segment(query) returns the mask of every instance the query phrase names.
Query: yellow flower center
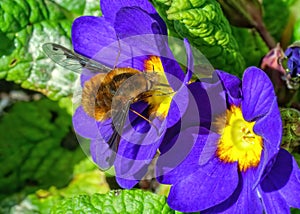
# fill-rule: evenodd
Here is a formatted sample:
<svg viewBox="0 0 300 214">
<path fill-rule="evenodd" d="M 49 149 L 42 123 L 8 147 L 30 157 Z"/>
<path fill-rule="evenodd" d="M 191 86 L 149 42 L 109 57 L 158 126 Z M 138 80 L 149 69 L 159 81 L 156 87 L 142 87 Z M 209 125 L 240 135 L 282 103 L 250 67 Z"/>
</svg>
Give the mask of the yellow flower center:
<svg viewBox="0 0 300 214">
<path fill-rule="evenodd" d="M 155 56 L 150 56 L 144 63 L 144 68 L 146 72 L 156 72 L 159 74 L 160 78 L 160 83 L 166 86 L 162 86 L 158 89 L 152 92 L 152 96 L 147 97 L 147 102 L 149 103 L 150 107 L 150 114 L 153 113 L 157 116 L 164 118 L 167 116 L 174 93 L 173 89 L 169 86 L 169 83 L 165 74 L 163 66 L 161 61 L 159 57 Z"/>
<path fill-rule="evenodd" d="M 239 170 L 244 171 L 252 167 L 257 167 L 260 161 L 260 158 L 263 147 L 263 143 L 262 138 L 254 133 L 253 129 L 255 122 L 249 122 L 245 120 L 242 114 L 241 108 L 233 105 L 230 109 L 226 111 L 225 118 L 221 117 L 217 118 L 216 125 L 217 125 L 218 131 L 221 136 L 219 140 L 216 154 L 221 161 L 228 163 L 238 162 Z M 225 121 L 225 126 L 221 129 L 220 126 Z"/>
</svg>

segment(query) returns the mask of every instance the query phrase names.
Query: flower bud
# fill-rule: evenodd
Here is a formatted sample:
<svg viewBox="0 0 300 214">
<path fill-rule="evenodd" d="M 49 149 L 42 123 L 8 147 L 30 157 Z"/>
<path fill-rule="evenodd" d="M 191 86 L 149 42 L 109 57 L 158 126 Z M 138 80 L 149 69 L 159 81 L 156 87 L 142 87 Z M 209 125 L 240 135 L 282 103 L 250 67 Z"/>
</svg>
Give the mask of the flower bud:
<svg viewBox="0 0 300 214">
<path fill-rule="evenodd" d="M 261 2 L 258 0 L 218 0 L 222 8 L 225 15 L 231 24 L 238 27 L 249 28 L 255 28 L 261 36 L 262 38 L 270 49 L 275 47 L 276 44 L 273 38 L 267 30 L 263 21 L 262 6 Z"/>
<path fill-rule="evenodd" d="M 288 47 L 286 51 L 285 50 L 285 55 L 288 59 L 287 61 L 287 65 L 288 73 L 290 74 L 291 78 L 300 78 L 300 42 L 295 42 L 295 43 Z"/>
</svg>

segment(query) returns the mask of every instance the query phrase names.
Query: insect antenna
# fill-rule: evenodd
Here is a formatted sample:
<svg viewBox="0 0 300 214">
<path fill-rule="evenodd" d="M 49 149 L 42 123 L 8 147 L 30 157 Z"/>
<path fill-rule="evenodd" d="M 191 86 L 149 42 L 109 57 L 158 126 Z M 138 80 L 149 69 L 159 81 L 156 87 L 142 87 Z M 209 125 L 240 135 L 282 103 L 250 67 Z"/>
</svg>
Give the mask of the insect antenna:
<svg viewBox="0 0 300 214">
<path fill-rule="evenodd" d="M 119 58 L 121 54 L 121 46 L 120 41 L 118 35 L 116 35 L 118 43 L 118 47 L 119 47 L 118 53 L 115 61 L 113 69 L 115 69 L 118 62 Z"/>
</svg>

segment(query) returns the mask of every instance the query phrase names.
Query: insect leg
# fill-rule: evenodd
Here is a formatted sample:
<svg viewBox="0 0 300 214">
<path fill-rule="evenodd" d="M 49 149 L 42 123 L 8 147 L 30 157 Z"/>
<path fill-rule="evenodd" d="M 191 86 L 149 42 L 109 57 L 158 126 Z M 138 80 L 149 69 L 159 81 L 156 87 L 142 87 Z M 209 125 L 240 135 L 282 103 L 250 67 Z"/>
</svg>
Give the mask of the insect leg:
<svg viewBox="0 0 300 214">
<path fill-rule="evenodd" d="M 153 125 L 153 126 L 156 130 L 156 131 L 159 136 L 159 131 L 156 125 L 154 124 L 153 123 L 153 122 L 148 119 L 136 111 L 132 109 L 129 110 L 131 111 L 142 118 L 143 119 L 148 122 L 152 125 Z"/>
</svg>

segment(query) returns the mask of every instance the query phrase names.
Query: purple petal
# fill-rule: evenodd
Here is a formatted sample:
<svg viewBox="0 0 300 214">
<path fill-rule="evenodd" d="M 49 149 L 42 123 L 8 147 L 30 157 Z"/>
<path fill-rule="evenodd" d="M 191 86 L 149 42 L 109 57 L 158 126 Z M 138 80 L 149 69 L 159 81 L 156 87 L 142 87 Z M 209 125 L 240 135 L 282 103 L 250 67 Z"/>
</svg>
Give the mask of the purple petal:
<svg viewBox="0 0 300 214">
<path fill-rule="evenodd" d="M 264 179 L 261 183 L 260 188 L 260 192 L 262 196 L 263 202 L 268 213 L 274 213 L 274 211 L 282 213 L 289 213 L 287 212 L 283 212 L 289 210 L 289 206 L 290 207 L 300 208 L 300 202 L 299 198 L 300 192 L 300 171 L 294 158 L 285 150 L 281 149 L 271 170 Z"/>
<path fill-rule="evenodd" d="M 287 68 L 289 69 L 289 73 L 292 78 L 296 78 L 300 76 L 300 48 L 299 43 L 297 44 L 293 44 L 285 51 L 285 55 L 286 55 L 288 59 L 287 64 Z"/>
<path fill-rule="evenodd" d="M 72 118 L 73 126 L 76 133 L 85 138 L 93 139 L 98 137 L 99 136 L 99 132 L 98 125 L 94 118 L 92 118 L 85 113 L 81 105 L 76 110 Z"/>
<path fill-rule="evenodd" d="M 114 29 L 110 22 L 108 22 L 101 17 L 83 16 L 78 18 L 73 22 L 72 31 L 72 39 L 75 52 L 97 61 L 110 67 L 129 67 L 134 68 L 139 70 L 143 70 L 143 65 L 145 58 L 146 60 L 145 54 L 141 54 L 140 49 L 137 48 L 134 43 L 128 46 L 128 42 L 126 42 L 117 37 Z M 89 72 L 85 72 L 86 76 L 91 76 Z"/>
<path fill-rule="evenodd" d="M 167 117 L 166 118 L 167 122 L 167 126 L 168 128 L 171 127 L 177 123 L 182 117 L 185 113 L 188 106 L 187 104 L 189 101 L 189 91 L 187 86 L 183 85 L 182 86 L 177 93 L 173 96 L 168 113 Z"/>
<path fill-rule="evenodd" d="M 91 140 L 90 151 L 92 157 L 94 161 L 102 170 L 106 170 L 111 167 L 114 163 L 116 157 L 116 153 L 113 149 L 109 147 L 108 143 L 107 143 L 111 137 L 113 133 L 112 121 L 113 120 L 109 119 L 103 122 L 98 122 L 97 125 L 98 129 L 98 133 L 97 137 Z"/>
<path fill-rule="evenodd" d="M 220 213 L 229 214 L 233 213 L 254 214 L 259 214 L 263 213 L 263 208 L 259 197 L 257 191 L 252 189 L 254 178 L 254 174 L 251 169 L 239 176 L 239 182 L 238 186 L 235 191 L 227 200 L 220 204 L 216 206 L 206 210 L 202 213 Z"/>
<path fill-rule="evenodd" d="M 282 123 L 280 113 L 277 104 L 276 98 L 273 98 L 273 103 L 269 107 L 269 112 L 263 117 L 259 119 L 255 124 L 253 128 L 255 133 L 263 138 L 263 152 L 257 172 L 257 179 L 255 183 L 255 187 L 259 183 L 263 175 L 268 168 L 272 166 L 273 162 L 272 162 L 278 153 L 282 135 Z"/>
<path fill-rule="evenodd" d="M 157 162 L 156 168 L 157 166 L 156 172 L 157 176 L 162 176 L 159 178 L 160 182 L 172 184 L 180 180 L 184 175 L 188 175 L 196 171 L 193 170 L 198 168 L 197 160 L 199 157 L 200 151 L 205 141 L 206 135 L 200 135 L 200 127 L 194 127 L 190 127 L 184 130 L 180 130 L 180 127 L 176 127 L 176 133 L 173 133 L 175 127 L 173 127 L 167 131 L 164 139 L 164 143 L 161 145 L 160 150 L 161 154 Z"/>
<path fill-rule="evenodd" d="M 227 92 L 223 87 L 223 83 L 216 74 L 215 72 L 213 75 L 214 80 L 213 81 L 215 82 L 212 82 L 204 80 L 201 83 L 201 84 L 206 93 L 208 98 L 208 103 L 204 105 L 206 106 L 210 105 L 210 110 L 211 114 L 207 117 L 203 117 L 204 115 L 200 118 L 203 120 L 203 118 L 209 119 L 212 123 L 216 118 L 214 117 L 217 117 L 223 114 L 227 111 L 226 92 Z M 197 102 L 202 103 L 206 102 L 207 101 L 201 102 L 202 98 Z M 208 112 L 205 109 L 204 112 Z M 196 83 L 192 83 L 191 85 L 192 85 Z M 195 98 L 196 100 L 199 98 Z M 194 95 L 195 97 L 195 92 Z"/>
<path fill-rule="evenodd" d="M 226 105 L 224 97 L 220 96 L 216 86 L 207 90 L 202 87 L 202 83 L 199 82 L 188 85 L 189 93 L 187 107 L 188 107 L 181 119 L 177 124 L 167 130 L 164 140 L 160 147 L 160 151 L 164 155 L 157 161 L 161 162 L 157 170 L 159 174 L 165 176 L 161 178 L 161 182 L 170 183 L 172 178 L 177 179 L 175 174 L 185 174 L 179 171 L 186 172 L 191 165 L 190 173 L 194 171 L 192 164 L 196 166 L 205 164 L 213 157 L 217 148 L 217 143 L 219 138 L 218 134 L 205 130 L 210 128 L 213 117 L 211 113 L 212 109 L 216 113 L 224 112 L 226 108 Z M 198 150 L 191 150 L 191 157 L 184 161 L 183 164 L 177 167 L 178 162 L 172 160 L 178 156 L 171 153 L 169 150 L 177 151 L 175 148 L 184 145 L 192 145 L 197 141 L 201 144 L 197 144 Z M 186 130 L 194 129 L 196 126 L 196 130 L 186 133 Z M 218 101 L 214 105 L 210 105 L 214 100 Z M 198 133 L 199 127 L 203 128 L 200 134 Z M 170 175 L 166 175 L 166 172 L 171 170 Z M 219 111 L 213 108 L 223 108 Z M 209 99 L 209 96 L 213 97 L 213 101 Z M 178 150 L 185 151 L 184 149 L 180 149 Z M 185 147 L 189 150 L 189 146 Z M 186 139 L 194 139 L 195 140 L 188 140 Z M 169 153 L 166 155 L 163 153 Z M 199 139 L 197 140 L 197 135 Z"/>
<path fill-rule="evenodd" d="M 192 76 L 194 68 L 194 61 L 192 53 L 191 47 L 187 39 L 185 38 L 184 40 L 184 44 L 186 49 L 187 57 L 187 72 L 183 82 L 184 84 L 188 84 L 188 83 L 190 80 Z"/>
<path fill-rule="evenodd" d="M 167 131 L 164 140 L 164 145 L 162 144 L 160 148 L 161 153 L 162 153 L 158 159 L 156 166 L 156 173 L 158 177 L 158 182 L 168 184 L 173 184 L 178 182 L 182 180 L 187 176 L 194 173 L 195 171 L 199 169 L 199 158 L 201 158 L 201 154 L 203 147 L 207 142 L 208 135 L 207 137 L 208 130 L 196 126 L 194 127 L 190 127 L 184 130 L 180 130 L 175 133 L 174 134 L 171 130 L 175 128 L 173 127 Z"/>
<path fill-rule="evenodd" d="M 141 180 L 147 171 L 148 166 L 151 162 L 154 157 L 161 142 L 164 134 L 164 125 L 157 119 L 153 119 L 153 124 L 150 128 L 148 132 L 139 132 L 133 128 L 123 131 L 122 138 L 120 142 L 115 163 L 116 176 L 123 179 L 128 180 Z M 154 126 L 154 125 L 160 129 L 158 131 Z"/>
<path fill-rule="evenodd" d="M 126 8 L 122 8 L 117 12 L 116 17 L 114 23 L 114 27 L 119 38 L 123 38 L 133 36 L 145 34 L 157 34 L 164 35 L 162 30 L 156 20 L 151 17 L 148 13 L 144 11 L 139 8 L 133 7 L 134 8 L 124 7 Z"/>
<path fill-rule="evenodd" d="M 130 107 L 130 109 L 140 113 L 142 114 L 145 113 L 147 114 L 147 108 L 149 104 L 143 101 L 133 103 Z M 145 121 L 147 124 L 147 121 L 146 121 L 138 115 L 134 113 L 131 111 L 129 111 L 128 117 L 129 115 L 130 122 L 135 124 L 142 123 L 142 126 L 147 127 L 144 124 Z M 132 124 L 133 128 L 137 129 L 137 126 Z M 139 121 L 136 121 L 137 120 Z M 150 128 L 150 125 L 149 126 Z M 149 128 L 148 129 L 149 131 Z"/>
<path fill-rule="evenodd" d="M 207 91 L 203 88 L 201 83 L 199 82 L 194 82 L 196 83 L 192 83 L 187 86 L 188 90 L 188 95 L 186 95 L 187 103 L 183 98 L 181 102 L 183 102 L 186 107 L 185 113 L 181 118 L 182 127 L 185 128 L 191 126 L 204 126 L 208 124 L 210 125 L 205 128 L 209 129 L 210 128 L 211 118 L 212 118 L 211 111 L 211 107 L 210 102 Z"/>
<path fill-rule="evenodd" d="M 122 8 L 117 14 L 115 22 L 115 28 L 120 44 L 121 51 L 122 55 L 119 57 L 119 61 L 125 61 L 137 57 L 153 55 L 160 56 L 161 52 L 161 46 L 167 46 L 166 36 L 160 34 L 159 29 L 154 28 L 152 27 L 157 25 L 157 22 L 153 19 L 144 11 L 138 8 Z M 139 17 L 139 21 L 137 21 L 137 17 Z M 123 57 L 127 55 L 127 59 Z M 143 71 L 143 67 L 139 69 Z M 157 30 L 159 32 L 153 32 Z"/>
<path fill-rule="evenodd" d="M 201 82 L 195 82 L 197 83 L 192 83 L 188 85 L 183 85 L 175 95 L 171 103 L 167 118 L 166 118 L 168 122 L 167 125 L 168 128 L 174 125 L 180 121 L 183 129 L 190 126 L 198 126 L 202 125 L 209 129 L 212 120 L 211 109 L 212 108 L 209 97 L 210 92 L 209 92 L 203 88 Z M 219 102 L 216 106 L 220 107 L 221 105 Z M 218 98 L 215 94 L 214 99 Z M 226 105 L 224 108 L 226 109 Z"/>
<path fill-rule="evenodd" d="M 208 162 L 216 152 L 219 135 L 215 133 L 216 131 L 215 127 L 212 125 L 215 120 L 216 122 L 216 117 L 218 117 L 226 111 L 226 104 L 225 95 L 223 91 L 223 88 L 220 84 L 220 82 L 210 85 L 202 83 L 193 83 L 189 85 L 189 88 L 193 94 L 193 98 L 189 98 L 189 102 L 188 107 L 184 116 L 183 125 L 192 123 L 199 126 L 204 127 L 211 131 L 207 135 L 207 140 L 204 146 L 199 159 L 199 165 L 202 165 Z M 205 87 L 199 87 L 199 85 L 203 86 Z M 198 111 L 199 116 L 196 115 Z M 196 104 L 192 102 L 196 102 Z"/>
<path fill-rule="evenodd" d="M 137 8 L 122 8 L 117 14 L 115 24 L 115 29 L 118 36 L 124 43 L 128 44 L 128 49 L 127 47 L 123 48 L 124 45 L 121 46 L 122 52 L 127 51 L 124 52 L 130 52 L 132 57 L 151 55 L 160 56 L 168 80 L 170 84 L 173 89 L 178 90 L 182 84 L 184 78 L 184 74 L 168 46 L 168 37 L 162 34 L 158 24 L 155 19 L 153 19 L 146 13 L 142 10 Z M 138 16 L 140 21 L 141 22 L 136 22 Z"/>
<path fill-rule="evenodd" d="M 116 179 L 116 180 L 120 187 L 124 188 L 129 189 L 133 188 L 140 180 L 141 179 L 134 180 L 130 180 L 122 178 L 117 176 Z M 142 173 L 144 174 L 147 172 Z"/>
<path fill-rule="evenodd" d="M 183 212 L 193 212 L 203 210 L 216 205 L 222 202 L 228 198 L 235 190 L 238 184 L 238 180 L 237 163 L 229 164 L 225 164 L 216 159 L 213 159 L 206 165 L 197 170 L 195 173 L 189 175 L 181 181 L 172 186 L 169 194 L 168 201 L 169 206 L 173 209 L 182 211 Z"/>
<path fill-rule="evenodd" d="M 100 169 L 105 170 L 109 169 L 114 163 L 116 155 L 115 152 L 110 149 L 109 146 L 106 141 L 102 138 L 97 138 L 99 139 L 93 139 L 91 140 L 90 151 L 93 161 L 98 165 Z"/>
<path fill-rule="evenodd" d="M 182 85 L 184 80 L 185 75 L 181 69 L 178 63 L 175 59 L 170 49 L 165 45 L 166 49 L 165 47 L 164 50 L 161 51 L 161 61 L 164 68 L 165 74 L 170 85 L 174 90 L 174 91 L 178 91 Z M 163 45 L 160 46 L 163 47 Z"/>
<path fill-rule="evenodd" d="M 74 20 L 72 27 L 72 41 L 75 52 L 98 61 L 102 63 L 102 57 L 110 58 L 111 63 L 107 65 L 113 65 L 118 53 L 118 47 L 116 47 L 115 51 L 108 56 L 103 56 L 99 55 L 99 51 L 103 48 L 108 46 L 117 41 L 116 35 L 113 27 L 110 23 L 106 21 L 101 17 L 82 16 Z"/>
<path fill-rule="evenodd" d="M 203 165 L 207 163 L 216 153 L 218 141 L 220 137 L 219 135 L 213 132 L 209 132 L 207 139 L 200 156 L 198 164 L 201 165 Z"/>
<path fill-rule="evenodd" d="M 241 99 L 241 80 L 237 77 L 228 73 L 218 70 L 216 70 L 217 73 L 222 83 L 224 88 L 227 95 L 227 98 L 229 105 L 233 105 L 233 104 L 237 106 L 240 105 Z"/>
<path fill-rule="evenodd" d="M 266 73 L 259 69 L 255 67 L 250 67 L 246 69 L 243 77 L 242 90 L 243 93 L 242 110 L 244 118 L 248 121 L 254 121 L 256 118 L 261 117 L 268 113 L 271 105 L 272 105 L 275 98 L 275 94 L 274 90 L 273 85 Z"/>
<path fill-rule="evenodd" d="M 158 22 L 163 34 L 167 35 L 167 31 L 166 26 L 164 22 L 160 17 L 153 6 L 152 6 L 150 2 L 145 0 L 118 0 L 116 1 L 101 1 L 100 3 L 100 7 L 104 17 L 108 21 L 112 23 L 115 21 L 117 13 L 124 7 L 139 8 L 142 10 Z M 139 22 L 141 20 L 138 16 L 135 21 L 135 22 Z"/>
<path fill-rule="evenodd" d="M 290 209 L 284 198 L 281 196 L 279 192 L 275 192 L 271 194 L 266 194 L 263 192 L 261 192 L 262 201 L 264 205 L 264 210 L 265 208 L 266 213 L 290 213 Z"/>
</svg>

